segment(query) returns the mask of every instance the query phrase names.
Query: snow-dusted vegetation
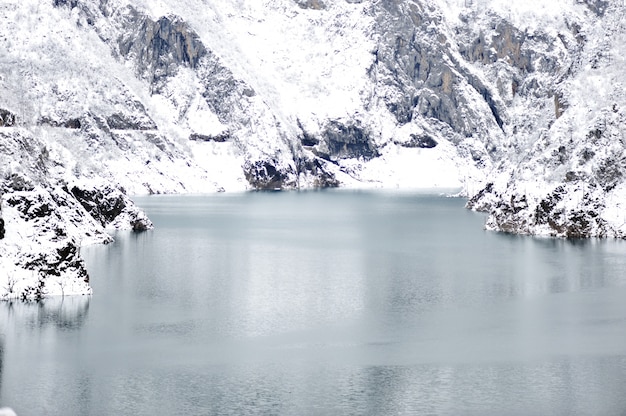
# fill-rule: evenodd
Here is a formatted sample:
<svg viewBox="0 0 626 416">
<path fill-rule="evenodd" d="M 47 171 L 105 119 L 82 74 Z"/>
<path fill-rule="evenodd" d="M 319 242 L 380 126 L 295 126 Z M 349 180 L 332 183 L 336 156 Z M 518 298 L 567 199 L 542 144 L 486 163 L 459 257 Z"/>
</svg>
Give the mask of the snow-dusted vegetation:
<svg viewBox="0 0 626 416">
<path fill-rule="evenodd" d="M 408 188 L 429 187 L 455 188 L 470 199 L 469 207 L 489 212 L 488 228 L 510 232 L 575 237 L 623 237 L 626 232 L 623 205 L 626 201 L 624 138 L 626 18 L 623 2 L 576 0 L 511 2 L 496 0 L 380 1 L 366 0 L 156 1 L 96 0 L 6 0 L 0 6 L 0 191 L 2 195 L 0 231 L 0 297 L 34 298 L 55 294 L 91 293 L 79 249 L 82 244 L 110 241 L 105 228 L 147 229 L 152 224 L 128 197 L 133 194 L 238 191 L 249 189 L 289 189 L 336 186 Z"/>
</svg>

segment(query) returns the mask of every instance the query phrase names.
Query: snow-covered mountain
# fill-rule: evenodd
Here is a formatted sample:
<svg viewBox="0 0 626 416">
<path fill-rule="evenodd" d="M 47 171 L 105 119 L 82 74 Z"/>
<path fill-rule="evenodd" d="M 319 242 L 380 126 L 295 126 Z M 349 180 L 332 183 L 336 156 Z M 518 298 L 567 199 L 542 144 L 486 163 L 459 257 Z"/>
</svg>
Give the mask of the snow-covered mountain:
<svg viewBox="0 0 626 416">
<path fill-rule="evenodd" d="M 182 193 L 345 186 L 358 187 L 455 188 L 470 199 L 469 207 L 490 212 L 488 227 L 509 232 L 570 236 L 625 236 L 622 204 L 626 202 L 624 139 L 626 8 L 622 1 L 567 0 L 511 2 L 500 0 L 146 0 L 5 0 L 0 3 L 0 190 L 2 194 L 0 230 L 0 297 L 34 298 L 50 294 L 89 293 L 88 277 L 78 249 L 82 244 L 110 242 L 106 228 L 146 229 L 153 226 L 127 195 L 151 193 Z"/>
</svg>

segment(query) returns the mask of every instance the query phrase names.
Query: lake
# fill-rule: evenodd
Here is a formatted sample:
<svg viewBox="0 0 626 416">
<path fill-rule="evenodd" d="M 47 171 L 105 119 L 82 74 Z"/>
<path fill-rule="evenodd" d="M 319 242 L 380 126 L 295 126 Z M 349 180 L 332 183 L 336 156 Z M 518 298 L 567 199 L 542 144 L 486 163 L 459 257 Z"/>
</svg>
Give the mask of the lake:
<svg viewBox="0 0 626 416">
<path fill-rule="evenodd" d="M 118 232 L 112 245 L 83 248 L 94 291 L 93 296 L 48 299 L 38 304 L 0 303 L 0 405 L 11 407 L 20 415 L 624 415 L 626 411 L 626 243 L 618 241 L 540 239 L 483 231 L 484 215 L 463 209 L 465 200 L 412 192 L 368 191 L 321 191 L 225 194 L 206 196 L 156 196 L 135 198 L 155 223 L 155 230 L 139 234 Z"/>
</svg>

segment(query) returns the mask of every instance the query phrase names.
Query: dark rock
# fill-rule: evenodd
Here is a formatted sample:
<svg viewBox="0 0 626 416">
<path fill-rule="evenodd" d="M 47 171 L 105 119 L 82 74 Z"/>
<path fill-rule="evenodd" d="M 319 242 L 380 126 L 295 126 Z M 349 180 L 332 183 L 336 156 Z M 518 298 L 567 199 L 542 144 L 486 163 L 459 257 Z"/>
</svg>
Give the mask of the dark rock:
<svg viewBox="0 0 626 416">
<path fill-rule="evenodd" d="M 40 193 L 33 196 L 16 194 L 10 194 L 6 199 L 6 204 L 9 206 L 17 209 L 23 219 L 27 220 L 34 220 L 38 218 L 44 218 L 51 215 L 52 211 L 48 201 Z"/>
<path fill-rule="evenodd" d="M 283 170 L 277 168 L 275 162 L 267 160 L 266 161 L 246 162 L 244 166 L 244 174 L 248 182 L 257 190 L 277 190 L 292 187 L 295 185 L 290 179 L 292 172 Z"/>
<path fill-rule="evenodd" d="M 70 119 L 66 121 L 63 125 L 65 128 L 76 129 L 80 129 L 81 127 L 81 123 L 80 119 L 76 118 L 72 119 Z"/>
<path fill-rule="evenodd" d="M 224 132 L 217 135 L 205 135 L 194 133 L 189 136 L 189 140 L 193 141 L 210 142 L 209 141 L 222 143 L 228 141 L 231 137 L 229 132 Z"/>
<path fill-rule="evenodd" d="M 56 7 L 67 7 L 72 8 L 77 7 L 77 6 L 79 2 L 78 0 L 53 0 L 53 5 Z"/>
<path fill-rule="evenodd" d="M 436 147 L 439 143 L 434 139 L 427 135 L 418 135 L 412 134 L 410 141 L 397 143 L 403 147 L 412 148 L 428 148 L 428 149 Z"/>
<path fill-rule="evenodd" d="M 588 132 L 587 137 L 589 139 L 593 139 L 597 140 L 603 137 L 603 132 L 601 129 L 597 128 L 596 128 Z"/>
<path fill-rule="evenodd" d="M 466 204 L 466 208 L 479 211 L 483 211 L 485 212 L 491 209 L 490 204 L 486 204 L 484 200 L 485 196 L 493 193 L 494 189 L 494 183 L 489 181 L 486 186 L 473 196 L 472 196 Z"/>
<path fill-rule="evenodd" d="M 615 188 L 623 180 L 624 172 L 626 172 L 626 157 L 619 155 L 614 155 L 616 156 L 604 159 L 593 169 L 593 174 L 598 184 L 607 192 Z"/>
<path fill-rule="evenodd" d="M 587 179 L 588 175 L 584 172 L 578 171 L 568 171 L 565 176 L 565 182 L 573 182 Z"/>
<path fill-rule="evenodd" d="M 362 158 L 366 160 L 379 156 L 377 149 L 370 140 L 368 132 L 359 126 L 354 124 L 350 124 L 346 125 L 337 121 L 331 121 L 322 133 L 322 136 L 329 150 L 329 154 L 331 158 Z"/>
<path fill-rule="evenodd" d="M 5 223 L 3 218 L 0 218 L 0 240 L 3 239 L 4 239 L 5 233 Z"/>
<path fill-rule="evenodd" d="M 0 127 L 10 127 L 15 126 L 16 120 L 16 115 L 7 110 L 3 109 L 0 108 Z"/>
<path fill-rule="evenodd" d="M 47 117 L 42 117 L 37 124 L 50 126 L 55 127 L 60 127 L 72 129 L 79 129 L 83 126 L 80 118 L 72 118 L 65 121 L 59 121 L 53 120 Z"/>
<path fill-rule="evenodd" d="M 132 230 L 135 232 L 141 232 L 149 230 L 153 228 L 152 223 L 145 218 L 137 218 L 131 221 Z"/>
<path fill-rule="evenodd" d="M 127 205 L 126 199 L 122 193 L 112 188 L 106 187 L 102 189 L 84 190 L 75 186 L 70 189 L 71 194 L 75 197 L 90 215 L 103 226 L 107 225 L 123 212 Z"/>
<path fill-rule="evenodd" d="M 59 276 L 68 269 L 72 269 L 76 270 L 86 283 L 90 280 L 85 268 L 85 264 L 80 255 L 80 246 L 73 240 L 68 240 L 65 244 L 55 249 L 52 256 L 46 253 L 31 254 L 22 265 L 29 270 L 38 271 L 43 276 L 50 275 Z M 40 283 L 45 280 L 41 279 Z"/>
<path fill-rule="evenodd" d="M 567 219 L 566 233 L 566 237 L 571 238 L 584 238 L 589 236 L 590 234 L 594 213 L 581 210 L 570 213 Z"/>
<path fill-rule="evenodd" d="M 156 124 L 150 119 L 146 116 L 147 120 L 139 119 L 134 119 L 124 114 L 120 113 L 116 113 L 106 118 L 107 123 L 110 129 L 121 130 L 140 130 L 144 131 L 149 130 L 153 130 L 157 129 Z M 145 115 L 145 109 L 144 112 Z"/>
<path fill-rule="evenodd" d="M 315 177 L 314 186 L 317 188 L 335 188 L 340 186 L 340 181 L 336 179 L 335 175 L 325 169 L 325 162 L 317 158 L 313 159 L 302 159 L 297 161 L 298 171 L 301 172 L 305 172 L 309 173 Z"/>
<path fill-rule="evenodd" d="M 460 52 L 466 59 L 472 62 L 480 62 L 486 65 L 496 63 L 500 58 L 509 64 L 527 73 L 533 70 L 532 65 L 533 51 L 529 48 L 523 48 L 527 38 L 526 34 L 516 28 L 510 23 L 505 20 L 500 20 L 496 23 L 495 32 L 489 42 L 485 39 L 484 35 L 481 31 L 477 38 L 468 46 L 461 48 Z"/>
<path fill-rule="evenodd" d="M 555 210 L 556 205 L 562 200 L 566 192 L 563 186 L 559 186 L 549 195 L 540 201 L 535 210 L 534 217 L 535 224 L 548 224 L 558 232 L 563 232 L 562 227 L 559 225 L 562 213 L 559 211 Z"/>
<path fill-rule="evenodd" d="M 300 137 L 300 141 L 303 146 L 311 147 L 315 146 L 319 144 L 319 140 L 313 136 L 309 135 L 305 133 Z"/>
</svg>

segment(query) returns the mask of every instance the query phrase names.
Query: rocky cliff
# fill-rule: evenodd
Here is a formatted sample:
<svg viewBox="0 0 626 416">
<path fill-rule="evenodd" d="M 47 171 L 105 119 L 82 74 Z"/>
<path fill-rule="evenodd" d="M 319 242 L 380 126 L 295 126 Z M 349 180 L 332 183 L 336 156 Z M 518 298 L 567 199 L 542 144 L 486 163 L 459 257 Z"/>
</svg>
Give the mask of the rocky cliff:
<svg viewBox="0 0 626 416">
<path fill-rule="evenodd" d="M 547 5 L 534 0 L 520 4 L 494 0 L 323 0 L 133 2 L 122 0 L 7 0 L 0 5 L 0 186 L 2 195 L 0 229 L 0 295 L 4 297 L 36 298 L 52 294 L 91 293 L 79 249 L 82 244 L 110 241 L 106 228 L 149 229 L 152 224 L 127 196 L 134 194 L 233 191 L 249 189 L 290 189 L 337 186 L 378 187 L 434 187 L 455 189 L 469 198 L 468 207 L 489 212 L 488 228 L 509 232 L 576 237 L 624 237 L 622 201 L 626 201 L 624 139 L 624 6 L 618 2 L 557 0 Z"/>
</svg>

